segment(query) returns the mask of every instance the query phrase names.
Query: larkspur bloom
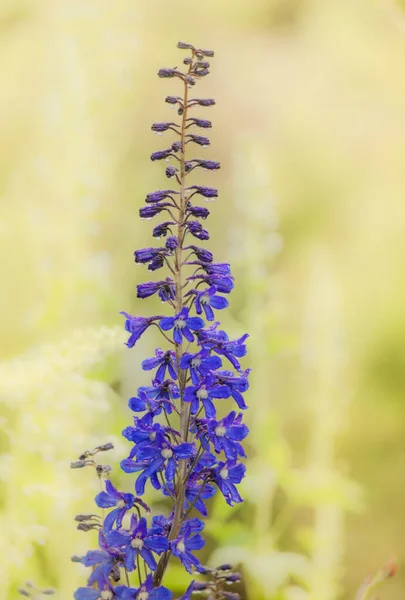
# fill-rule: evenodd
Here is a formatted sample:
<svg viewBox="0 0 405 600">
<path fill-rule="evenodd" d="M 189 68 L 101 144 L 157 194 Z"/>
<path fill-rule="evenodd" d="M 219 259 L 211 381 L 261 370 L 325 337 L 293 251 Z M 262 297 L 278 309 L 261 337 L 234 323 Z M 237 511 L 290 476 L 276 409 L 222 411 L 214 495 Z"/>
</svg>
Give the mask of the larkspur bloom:
<svg viewBox="0 0 405 600">
<path fill-rule="evenodd" d="M 148 532 L 146 518 L 142 517 L 139 521 L 133 514 L 129 531 L 121 530 L 117 530 L 113 531 L 108 534 L 108 541 L 112 546 L 120 548 L 124 550 L 125 558 L 124 563 L 128 573 L 136 569 L 138 555 L 143 559 L 151 570 L 155 570 L 157 565 L 153 553 L 160 554 L 168 549 L 168 541 L 166 537 L 162 535 L 151 534 Z"/>
<path fill-rule="evenodd" d="M 243 371 L 239 360 L 246 354 L 247 333 L 233 341 L 214 319 L 217 312 L 229 307 L 228 296 L 235 286 L 229 263 L 215 261 L 211 251 L 191 238 L 205 242 L 210 236 L 205 223 L 211 212 L 204 206 L 199 206 L 195 199 L 214 200 L 219 196 L 218 188 L 191 183 L 189 175 L 199 169 L 214 173 L 221 165 L 214 160 L 189 156 L 190 150 L 211 145 L 205 134 L 213 127 L 211 121 L 194 115 L 195 110 L 215 105 L 215 99 L 190 97 L 190 89 L 210 72 L 208 58 L 215 55 L 212 51 L 196 48 L 191 44 L 179 42 L 177 47 L 189 53 L 184 60 L 185 72 L 177 68 L 161 68 L 157 75 L 183 87 L 183 95 L 167 95 L 166 102 L 181 118 L 155 122 L 151 130 L 160 135 L 174 135 L 175 139 L 151 154 L 152 162 L 164 162 L 164 172 L 170 183 L 167 188 L 148 192 L 139 213 L 142 219 L 161 218 L 153 227 L 152 236 L 161 240 L 158 245 L 134 250 L 135 262 L 153 272 L 167 267 L 169 276 L 136 284 L 137 298 L 147 300 L 157 296 L 164 306 L 161 315 L 135 317 L 124 311 L 125 328 L 129 335 L 126 345 L 132 349 L 150 327 L 163 339 L 164 348 L 156 348 L 154 355 L 141 361 L 142 370 L 152 375 L 150 383 L 141 385 L 127 403 L 133 414 L 133 422 L 123 429 L 122 436 L 131 444 L 127 457 L 120 463 L 123 473 L 133 474 L 135 494 L 119 491 L 108 478 L 111 468 L 107 465 L 97 465 L 93 459 L 95 453 L 110 449 L 112 444 L 105 444 L 83 454 L 72 466 L 93 466 L 105 488 L 94 499 L 104 515 L 78 515 L 79 528 L 85 531 L 99 529 L 99 548 L 72 559 L 92 569 L 86 587 L 79 587 L 74 594 L 75 600 L 171 600 L 173 593 L 161 584 L 170 558 L 178 559 L 189 573 L 198 572 L 213 576 L 213 582 L 192 582 L 179 600 L 190 600 L 192 592 L 205 591 L 214 600 L 221 598 L 236 600 L 237 595 L 223 589 L 223 585 L 241 579 L 230 572 L 230 565 L 223 565 L 214 570 L 202 566 L 197 553 L 204 545 L 202 520 L 188 515 L 196 511 L 205 518 L 208 514 L 207 501 L 218 491 L 230 506 L 243 501 L 237 488 L 245 474 L 245 466 L 239 461 L 247 455 L 242 444 L 249 432 L 239 413 L 226 412 L 230 402 L 235 402 L 241 411 L 247 408 L 244 395 L 248 388 L 249 369 Z M 149 516 L 150 509 L 142 499 L 148 481 L 172 505 L 169 515 L 157 514 Z M 217 418 L 218 402 L 225 410 L 223 418 Z M 193 128 L 204 130 L 195 135 Z M 137 571 L 136 584 L 132 572 Z"/>
</svg>

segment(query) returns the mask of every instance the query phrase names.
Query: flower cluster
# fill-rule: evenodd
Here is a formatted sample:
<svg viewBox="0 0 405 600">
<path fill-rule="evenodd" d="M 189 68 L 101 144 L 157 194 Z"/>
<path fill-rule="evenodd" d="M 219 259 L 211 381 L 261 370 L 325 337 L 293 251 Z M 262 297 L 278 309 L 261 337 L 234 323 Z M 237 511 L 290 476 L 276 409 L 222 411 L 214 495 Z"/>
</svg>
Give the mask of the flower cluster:
<svg viewBox="0 0 405 600">
<path fill-rule="evenodd" d="M 214 52 L 197 49 L 189 44 L 179 43 L 178 47 L 191 53 L 184 61 L 186 72 L 166 68 L 159 71 L 159 77 L 179 80 L 184 90 L 182 96 L 168 96 L 165 101 L 178 112 L 179 121 L 153 123 L 152 130 L 160 135 L 169 131 L 177 137 L 170 147 L 153 153 L 152 161 L 167 161 L 166 176 L 174 183 L 169 188 L 148 193 L 140 217 L 148 219 L 164 214 L 169 219 L 154 226 L 152 236 L 161 240 L 158 247 L 149 247 L 134 251 L 135 262 L 146 265 L 149 271 L 168 268 L 168 277 L 137 285 L 137 296 L 143 300 L 156 294 L 172 314 L 141 317 L 122 312 L 128 337 L 127 345 L 130 349 L 152 325 L 160 331 L 165 348 L 156 348 L 155 355 L 142 361 L 142 369 L 152 373 L 151 385 L 139 387 L 136 396 L 129 399 L 129 407 L 134 414 L 132 424 L 124 429 L 123 436 L 132 444 L 128 457 L 121 462 L 122 471 L 135 475 L 134 493 L 122 493 L 107 479 L 103 490 L 95 498 L 96 505 L 104 511 L 103 518 L 93 515 L 78 515 L 79 529 L 98 529 L 99 548 L 73 559 L 92 569 L 86 586 L 75 592 L 75 600 L 170 600 L 172 593 L 161 585 L 170 556 L 181 562 L 189 573 L 207 573 L 196 554 L 204 545 L 202 519 L 189 514 L 194 509 L 203 517 L 207 516 L 206 501 L 218 492 L 230 506 L 243 501 L 237 488 L 245 474 L 245 467 L 240 460 L 246 456 L 242 443 L 249 431 L 243 420 L 243 411 L 247 408 L 243 395 L 247 389 L 249 371 L 241 368 L 240 360 L 246 353 L 246 335 L 231 340 L 217 321 L 218 312 L 226 308 L 234 283 L 229 264 L 215 262 L 212 253 L 192 240 L 207 241 L 210 235 L 202 223 L 209 215 L 208 207 L 198 205 L 199 199 L 212 199 L 218 196 L 218 189 L 189 183 L 190 174 L 199 169 L 214 171 L 220 168 L 219 162 L 198 158 L 185 158 L 191 144 L 205 149 L 210 143 L 206 136 L 192 133 L 195 128 L 205 131 L 212 127 L 210 120 L 193 116 L 194 109 L 213 106 L 213 99 L 189 98 L 189 91 L 199 79 L 209 73 L 209 59 Z M 141 498 L 148 485 L 162 493 L 172 505 L 171 514 L 149 516 L 150 510 Z M 193 582 L 181 598 L 187 600 L 195 590 L 211 589 L 211 598 L 239 597 L 214 586 Z M 237 580 L 228 572 L 219 578 L 229 583 Z M 231 412 L 225 416 L 222 409 L 233 403 Z M 130 584 L 133 571 L 138 585 Z"/>
</svg>

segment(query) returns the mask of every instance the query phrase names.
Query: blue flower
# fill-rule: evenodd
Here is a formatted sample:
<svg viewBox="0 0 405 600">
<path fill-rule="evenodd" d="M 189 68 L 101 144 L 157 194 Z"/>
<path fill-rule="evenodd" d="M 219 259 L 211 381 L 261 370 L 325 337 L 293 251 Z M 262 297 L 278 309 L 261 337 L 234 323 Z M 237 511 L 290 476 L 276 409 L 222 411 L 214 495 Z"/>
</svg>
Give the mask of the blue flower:
<svg viewBox="0 0 405 600">
<path fill-rule="evenodd" d="M 249 336 L 246 334 L 235 340 L 229 340 L 228 335 L 223 331 L 216 331 L 213 329 L 208 329 L 206 330 L 200 330 L 198 335 L 199 341 L 203 348 L 207 348 L 213 350 L 214 352 L 227 358 L 235 369 L 239 371 L 241 370 L 239 361 L 236 359 L 245 356 L 247 351 L 245 341 Z"/>
<path fill-rule="evenodd" d="M 214 375 L 218 383 L 226 385 L 230 388 L 231 395 L 234 399 L 241 410 L 245 410 L 248 408 L 243 397 L 242 392 L 246 392 L 249 386 L 248 377 L 251 369 L 247 369 L 240 377 L 235 377 L 232 371 L 217 371 Z"/>
<path fill-rule="evenodd" d="M 159 324 L 162 330 L 167 331 L 174 328 L 173 339 L 176 344 L 181 344 L 183 337 L 190 342 L 194 341 L 194 336 L 191 332 L 204 328 L 204 321 L 198 317 L 189 317 L 189 310 L 187 307 L 183 307 L 179 313 L 173 317 L 165 317 L 160 320 Z"/>
<path fill-rule="evenodd" d="M 167 369 L 172 380 L 173 379 L 177 379 L 176 358 L 175 352 L 171 351 L 167 351 L 165 353 L 162 349 L 158 348 L 155 351 L 155 357 L 150 358 L 146 359 L 142 362 L 142 369 L 147 371 L 154 369 L 158 367 L 155 377 L 155 379 L 158 383 L 162 383 L 164 381 L 166 374 Z"/>
<path fill-rule="evenodd" d="M 126 318 L 125 325 L 125 329 L 131 334 L 126 344 L 130 348 L 132 348 L 144 332 L 157 320 L 161 319 L 161 316 L 154 316 L 145 318 L 143 317 L 136 317 L 122 311 L 120 314 L 124 315 Z"/>
<path fill-rule="evenodd" d="M 155 570 L 157 565 L 152 553 L 153 552 L 160 554 L 168 549 L 168 542 L 167 538 L 161 535 L 155 535 L 148 533 L 146 520 L 143 516 L 139 521 L 133 514 L 130 529 L 128 532 L 124 530 L 116 531 L 112 531 L 108 536 L 108 541 L 113 547 L 124 548 L 125 558 L 124 562 L 126 569 L 130 572 L 136 568 L 136 559 L 138 554 L 147 564 L 151 570 Z"/>
<path fill-rule="evenodd" d="M 239 484 L 244 477 L 246 469 L 245 465 L 238 463 L 235 461 L 229 461 L 225 462 L 219 462 L 216 468 L 212 470 L 212 479 L 217 485 L 224 497 L 228 505 L 233 506 L 233 504 L 243 502 L 243 500 L 236 489 L 235 484 Z"/>
<path fill-rule="evenodd" d="M 240 443 L 248 434 L 248 427 L 241 423 L 242 415 L 238 415 L 233 411 L 224 418 L 219 421 L 212 419 L 206 423 L 206 425 L 210 441 L 212 442 L 216 453 L 224 452 L 226 457 L 230 460 L 234 460 L 239 456 L 246 457 L 245 451 Z"/>
<path fill-rule="evenodd" d="M 93 587 L 81 587 L 76 590 L 74 594 L 74 600 L 122 600 L 124 590 L 129 589 L 125 586 L 117 586 L 114 588 L 110 583 L 107 578 L 101 578 L 98 582 L 98 589 L 94 589 Z"/>
<path fill-rule="evenodd" d="M 172 592 L 165 587 L 161 586 L 154 588 L 153 585 L 153 579 L 152 575 L 148 575 L 148 576 L 139 588 L 126 588 L 122 593 L 120 600 L 171 600 L 172 596 Z"/>
<path fill-rule="evenodd" d="M 200 380 L 210 372 L 221 367 L 222 363 L 221 359 L 217 356 L 211 356 L 209 350 L 203 350 L 194 354 L 184 353 L 180 361 L 180 367 L 184 370 L 189 369 L 193 384 L 196 385 L 200 382 Z"/>
<path fill-rule="evenodd" d="M 144 484 L 151 474 L 156 472 L 164 467 L 167 481 L 173 481 L 177 465 L 179 459 L 185 459 L 192 458 L 195 453 L 195 445 L 186 442 L 175 445 L 170 444 L 167 440 L 156 437 L 154 445 L 144 446 L 137 446 L 135 450 L 135 455 L 140 462 L 149 461 L 149 467 L 145 472 L 138 477 L 135 488 L 138 494 L 144 493 L 138 490 L 143 489 Z"/>
<path fill-rule="evenodd" d="M 155 226 L 152 233 L 153 237 L 157 237 L 158 238 L 167 236 L 168 232 L 172 233 L 171 226 L 176 225 L 176 223 L 172 221 L 168 221 L 166 222 L 160 223 L 159 225 Z"/>
<path fill-rule="evenodd" d="M 186 387 L 184 391 L 184 402 L 191 402 L 191 413 L 196 414 L 200 407 L 200 402 L 202 403 L 207 419 L 215 418 L 216 414 L 215 406 L 212 400 L 216 398 L 220 399 L 229 398 L 230 394 L 230 390 L 228 386 L 224 385 L 216 384 L 212 377 L 208 376 L 197 385 Z"/>
<path fill-rule="evenodd" d="M 92 585 L 93 583 L 106 580 L 114 567 L 123 563 L 124 555 L 118 548 L 110 548 L 107 543 L 104 533 L 100 531 L 99 534 L 99 545 L 102 550 L 91 550 L 87 552 L 85 556 L 81 558 L 80 562 L 87 567 L 94 567 L 88 581 L 88 585 Z"/>
<path fill-rule="evenodd" d="M 192 527 L 188 524 L 184 528 L 179 537 L 170 542 L 170 548 L 173 555 L 179 558 L 188 572 L 191 573 L 194 567 L 198 570 L 202 570 L 201 564 L 195 556 L 190 552 L 201 549 L 206 543 L 199 533 L 193 535 Z"/>
<path fill-rule="evenodd" d="M 202 314 L 203 309 L 208 321 L 214 321 L 214 315 L 213 308 L 220 310 L 228 307 L 229 303 L 227 299 L 222 296 L 217 295 L 218 288 L 216 286 L 212 286 L 207 289 L 196 293 L 196 296 L 194 301 L 196 308 L 197 314 Z"/>
<path fill-rule="evenodd" d="M 135 412 L 140 412 L 147 411 L 154 416 L 161 414 L 163 407 L 169 415 L 172 411 L 173 405 L 170 400 L 166 399 L 162 397 L 157 399 L 148 393 L 147 389 L 143 388 L 138 388 L 138 397 L 131 397 L 128 403 L 130 409 Z"/>
<path fill-rule="evenodd" d="M 106 517 L 104 521 L 104 530 L 109 531 L 115 523 L 117 527 L 121 527 L 122 521 L 126 513 L 133 507 L 135 498 L 133 494 L 119 492 L 108 479 L 106 482 L 106 491 L 101 492 L 95 497 L 95 501 L 98 507 L 103 508 L 111 508 L 115 507 Z"/>
<path fill-rule="evenodd" d="M 186 499 L 186 505 L 192 505 L 204 516 L 208 516 L 207 510 L 203 501 L 208 499 L 212 497 L 216 492 L 216 488 L 206 483 L 200 484 L 192 482 L 187 484 L 187 487 L 185 495 Z M 203 491 L 201 491 L 202 485 L 203 487 Z"/>
</svg>

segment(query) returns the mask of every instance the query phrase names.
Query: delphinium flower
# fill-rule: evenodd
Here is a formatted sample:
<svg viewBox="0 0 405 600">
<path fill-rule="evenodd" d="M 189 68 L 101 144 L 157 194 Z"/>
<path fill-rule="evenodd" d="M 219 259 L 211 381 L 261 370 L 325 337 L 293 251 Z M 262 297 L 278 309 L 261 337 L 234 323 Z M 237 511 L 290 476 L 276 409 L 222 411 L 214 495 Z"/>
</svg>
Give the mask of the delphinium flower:
<svg viewBox="0 0 405 600">
<path fill-rule="evenodd" d="M 139 213 L 141 218 L 149 219 L 160 216 L 167 220 L 153 225 L 152 238 L 160 238 L 158 245 L 134 250 L 135 262 L 146 266 L 149 272 L 167 268 L 168 273 L 154 280 L 140 283 L 137 287 L 137 297 L 144 300 L 157 295 L 163 304 L 162 314 L 151 316 L 134 316 L 124 311 L 128 348 L 132 348 L 151 327 L 159 331 L 163 345 L 141 362 L 141 369 L 151 374 L 150 384 L 140 387 L 129 400 L 129 408 L 134 412 L 133 421 L 123 431 L 123 436 L 131 445 L 128 456 L 121 461 L 121 470 L 134 476 L 133 491 L 120 491 L 110 480 L 110 467 L 97 465 L 92 457 L 97 451 L 110 449 L 108 445 L 81 455 L 72 467 L 94 466 L 102 484 L 102 490 L 94 500 L 103 513 L 77 515 L 78 530 L 97 530 L 99 547 L 72 559 L 92 569 L 86 585 L 75 591 L 75 600 L 171 600 L 173 593 L 163 585 L 164 575 L 171 556 L 190 573 L 210 574 L 211 582 L 192 582 L 179 600 L 189 600 L 192 593 L 207 590 L 212 600 L 236 600 L 239 595 L 223 590 L 224 585 L 240 580 L 239 574 L 232 574 L 230 564 L 211 571 L 201 564 L 198 552 L 204 545 L 204 521 L 189 514 L 195 509 L 202 518 L 209 515 L 209 499 L 218 492 L 230 506 L 243 501 L 237 487 L 245 475 L 245 467 L 240 460 L 246 456 L 243 444 L 249 430 L 243 423 L 243 411 L 248 409 L 243 395 L 248 388 L 249 370 L 243 370 L 239 359 L 245 355 L 247 334 L 232 340 L 216 320 L 221 312 L 229 306 L 228 298 L 235 285 L 229 263 L 215 262 L 212 252 L 199 243 L 210 239 L 208 229 L 200 223 L 209 216 L 209 210 L 195 201 L 217 199 L 217 188 L 190 181 L 202 169 L 213 173 L 221 167 L 218 161 L 192 156 L 195 149 L 202 153 L 210 143 L 205 134 L 212 126 L 211 121 L 193 112 L 215 105 L 214 99 L 190 98 L 190 89 L 209 72 L 209 60 L 215 53 L 180 42 L 177 47 L 189 53 L 184 60 L 185 70 L 162 68 L 157 75 L 164 79 L 178 80 L 183 94 L 166 96 L 166 102 L 177 111 L 178 118 L 154 123 L 151 130 L 159 135 L 168 134 L 175 136 L 167 148 L 153 152 L 150 160 L 165 163 L 165 173 L 170 182 L 167 188 L 149 192 Z M 151 485 L 172 505 L 167 514 L 152 514 L 142 498 L 146 487 Z M 227 415 L 217 416 L 219 406 L 223 415 L 229 403 L 237 405 Z M 191 132 L 195 128 L 203 134 Z"/>
</svg>

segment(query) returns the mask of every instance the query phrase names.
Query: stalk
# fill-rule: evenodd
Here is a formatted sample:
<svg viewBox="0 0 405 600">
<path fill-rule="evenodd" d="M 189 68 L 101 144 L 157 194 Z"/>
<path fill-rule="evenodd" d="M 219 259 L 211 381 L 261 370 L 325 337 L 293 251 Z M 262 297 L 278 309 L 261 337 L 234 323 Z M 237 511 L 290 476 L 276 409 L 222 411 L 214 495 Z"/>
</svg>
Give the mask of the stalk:
<svg viewBox="0 0 405 600">
<path fill-rule="evenodd" d="M 176 289 L 175 312 L 179 313 L 183 306 L 182 281 L 182 250 L 184 235 L 184 225 L 186 201 L 185 182 L 186 175 L 185 164 L 185 137 L 187 113 L 188 91 L 187 81 L 184 79 L 183 109 L 180 137 L 181 146 L 180 157 L 180 199 L 177 230 L 178 246 L 175 253 L 175 267 L 174 278 Z M 168 539 L 171 541 L 177 538 L 179 533 L 184 516 L 184 508 L 186 485 L 186 460 L 179 460 L 178 473 L 173 523 Z M 184 401 L 184 391 L 186 383 L 186 372 L 180 368 L 180 363 L 183 352 L 183 344 L 176 344 L 176 359 L 180 396 L 180 443 L 187 442 L 190 405 Z M 164 553 L 158 563 L 154 576 L 154 587 L 160 586 L 162 580 L 170 558 L 170 550 Z M 188 67 L 191 72 L 192 64 Z"/>
</svg>

